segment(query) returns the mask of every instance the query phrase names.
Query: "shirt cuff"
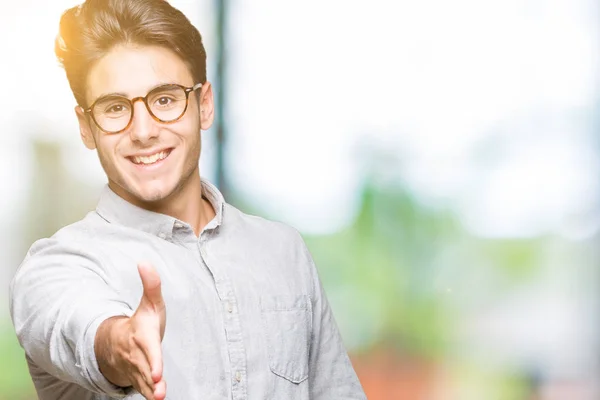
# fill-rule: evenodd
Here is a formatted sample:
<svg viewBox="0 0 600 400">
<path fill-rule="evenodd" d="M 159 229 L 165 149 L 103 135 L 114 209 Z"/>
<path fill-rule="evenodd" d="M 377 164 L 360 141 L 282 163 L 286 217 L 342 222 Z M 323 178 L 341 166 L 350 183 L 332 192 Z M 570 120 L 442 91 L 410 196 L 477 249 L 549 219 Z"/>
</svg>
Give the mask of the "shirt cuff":
<svg viewBox="0 0 600 400">
<path fill-rule="evenodd" d="M 81 353 L 78 358 L 81 364 L 80 366 L 82 375 L 84 375 L 85 380 L 89 382 L 93 390 L 100 393 L 106 394 L 113 398 L 123 398 L 132 393 L 133 387 L 125 388 L 117 386 L 108 381 L 100 371 L 96 357 L 94 345 L 97 331 L 102 322 L 111 317 L 124 316 L 131 317 L 135 311 L 128 309 L 123 309 L 118 311 L 107 312 L 100 315 L 92 321 L 86 330 L 83 340 L 83 344 L 80 348 Z"/>
</svg>

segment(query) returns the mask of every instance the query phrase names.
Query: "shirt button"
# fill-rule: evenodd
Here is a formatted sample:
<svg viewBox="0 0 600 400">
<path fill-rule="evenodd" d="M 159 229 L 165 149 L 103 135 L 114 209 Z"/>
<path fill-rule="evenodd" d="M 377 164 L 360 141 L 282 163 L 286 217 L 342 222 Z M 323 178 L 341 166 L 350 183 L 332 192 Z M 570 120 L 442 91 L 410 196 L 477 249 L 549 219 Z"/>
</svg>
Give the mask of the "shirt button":
<svg viewBox="0 0 600 400">
<path fill-rule="evenodd" d="M 231 313 L 233 312 L 233 306 L 231 302 L 227 302 L 227 310 L 230 314 Z"/>
<path fill-rule="evenodd" d="M 166 239 L 166 234 L 162 232 L 161 232 L 158 234 L 159 238 L 164 239 Z"/>
<path fill-rule="evenodd" d="M 238 371 L 236 371 L 235 374 L 235 380 L 238 382 L 242 381 L 241 380 L 241 373 Z"/>
<path fill-rule="evenodd" d="M 179 222 L 175 222 L 174 226 L 179 229 L 183 227 L 183 224 Z"/>
<path fill-rule="evenodd" d="M 200 251 L 203 258 L 206 258 L 206 250 L 203 248 L 202 247 Z"/>
</svg>

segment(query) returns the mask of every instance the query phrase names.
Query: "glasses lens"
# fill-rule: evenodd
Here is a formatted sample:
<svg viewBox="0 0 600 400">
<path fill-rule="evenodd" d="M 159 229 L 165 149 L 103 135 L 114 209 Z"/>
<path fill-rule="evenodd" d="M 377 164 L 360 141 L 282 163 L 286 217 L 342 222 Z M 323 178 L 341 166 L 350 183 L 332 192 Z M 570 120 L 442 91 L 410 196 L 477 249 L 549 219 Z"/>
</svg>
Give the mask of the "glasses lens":
<svg viewBox="0 0 600 400">
<path fill-rule="evenodd" d="M 100 128 L 107 132 L 117 132 L 125 129 L 128 124 L 131 117 L 131 105 L 128 99 L 117 96 L 111 96 L 96 102 L 92 110 L 93 116 Z"/>
<path fill-rule="evenodd" d="M 187 103 L 187 97 L 184 89 L 175 85 L 166 85 L 155 89 L 147 95 L 147 102 L 154 116 L 162 121 L 167 122 L 174 121 L 181 117 L 185 111 Z"/>
</svg>

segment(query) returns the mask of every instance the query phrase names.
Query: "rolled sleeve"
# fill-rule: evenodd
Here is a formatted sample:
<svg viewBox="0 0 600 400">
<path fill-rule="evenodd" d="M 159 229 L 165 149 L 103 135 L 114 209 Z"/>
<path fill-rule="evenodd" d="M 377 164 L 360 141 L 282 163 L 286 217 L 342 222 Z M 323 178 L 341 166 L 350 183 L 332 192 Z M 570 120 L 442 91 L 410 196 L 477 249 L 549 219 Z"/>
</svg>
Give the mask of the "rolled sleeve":
<svg viewBox="0 0 600 400">
<path fill-rule="evenodd" d="M 106 319 L 115 316 L 131 316 L 133 311 L 108 284 L 105 269 L 99 256 L 88 253 L 85 245 L 72 242 L 62 243 L 55 239 L 42 239 L 34 244 L 13 278 L 10 287 L 10 314 L 20 343 L 30 360 L 46 372 L 64 381 L 75 383 L 91 391 L 119 398 L 127 395 L 127 391 L 110 383 L 99 370 L 95 355 L 94 342 L 98 327 Z"/>
<path fill-rule="evenodd" d="M 106 379 L 99 369 L 94 347 L 96 334 L 100 324 L 110 317 L 123 316 L 131 317 L 133 314 L 133 310 L 121 311 L 114 310 L 114 312 L 109 312 L 101 314 L 93 320 L 86 330 L 82 345 L 78 347 L 77 361 L 79 359 L 84 375 L 84 379 L 86 379 L 94 386 L 94 391 L 106 394 L 114 398 L 122 398 L 130 394 L 132 388 L 122 388 L 113 384 Z"/>
</svg>

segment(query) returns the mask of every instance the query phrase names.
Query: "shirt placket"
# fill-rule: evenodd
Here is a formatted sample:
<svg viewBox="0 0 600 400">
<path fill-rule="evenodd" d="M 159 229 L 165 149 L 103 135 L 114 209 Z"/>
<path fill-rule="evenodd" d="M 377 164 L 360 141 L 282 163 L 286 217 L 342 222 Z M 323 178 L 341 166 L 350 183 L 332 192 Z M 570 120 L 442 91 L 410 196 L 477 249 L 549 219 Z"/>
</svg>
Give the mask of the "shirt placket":
<svg viewBox="0 0 600 400">
<path fill-rule="evenodd" d="M 246 356 L 237 302 L 230 279 L 224 271 L 211 265 L 207 248 L 207 241 L 203 234 L 198 242 L 198 246 L 201 257 L 204 263 L 211 273 L 215 283 L 217 293 L 220 301 L 224 324 L 227 347 L 231 369 L 230 380 L 233 400 L 240 400 L 247 399 L 247 375 Z"/>
</svg>

